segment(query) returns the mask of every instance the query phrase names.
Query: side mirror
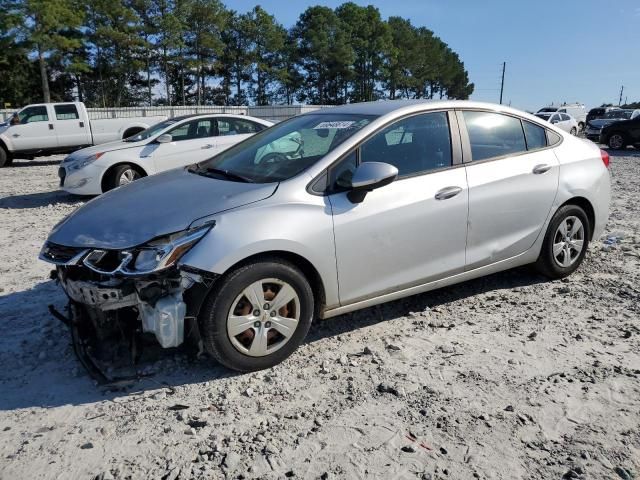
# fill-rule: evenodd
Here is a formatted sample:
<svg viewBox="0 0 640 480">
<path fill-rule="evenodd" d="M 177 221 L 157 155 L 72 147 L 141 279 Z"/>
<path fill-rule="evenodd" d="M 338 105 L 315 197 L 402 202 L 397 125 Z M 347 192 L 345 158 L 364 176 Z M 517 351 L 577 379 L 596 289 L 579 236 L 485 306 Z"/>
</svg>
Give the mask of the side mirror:
<svg viewBox="0 0 640 480">
<path fill-rule="evenodd" d="M 159 136 L 158 136 L 156 140 L 159 143 L 168 143 L 172 142 L 172 135 L 170 134 L 163 134 Z"/>
<path fill-rule="evenodd" d="M 552 124 L 556 124 L 560 122 L 558 121 L 560 120 L 554 119 L 551 121 Z"/>
<path fill-rule="evenodd" d="M 10 121 L 10 125 L 18 125 L 21 123 L 18 115 L 16 114 L 15 114 L 11 117 Z"/>
<path fill-rule="evenodd" d="M 350 201 L 354 203 L 361 203 L 365 198 L 367 193 L 392 183 L 398 177 L 398 169 L 390 164 L 379 162 L 364 162 L 358 166 L 353 175 L 351 181 L 351 189 L 347 195 Z"/>
</svg>

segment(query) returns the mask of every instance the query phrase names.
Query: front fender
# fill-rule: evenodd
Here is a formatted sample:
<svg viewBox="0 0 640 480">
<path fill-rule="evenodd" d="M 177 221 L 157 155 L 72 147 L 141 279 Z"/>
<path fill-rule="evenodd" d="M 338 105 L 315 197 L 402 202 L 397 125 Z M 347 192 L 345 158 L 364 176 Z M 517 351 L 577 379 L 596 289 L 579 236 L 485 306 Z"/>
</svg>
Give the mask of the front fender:
<svg viewBox="0 0 640 480">
<path fill-rule="evenodd" d="M 332 219 L 330 211 L 324 203 L 325 198 L 310 196 L 309 203 L 274 204 L 266 200 L 213 216 L 210 220 L 215 220 L 215 227 L 180 260 L 180 264 L 217 274 L 223 274 L 238 263 L 254 255 L 270 252 L 286 252 L 302 257 L 315 267 L 323 283 L 327 307 L 337 306 L 339 302 Z"/>
<path fill-rule="evenodd" d="M 10 136 L 4 133 L 9 130 L 4 130 L 6 131 L 1 133 L 0 134 L 0 144 L 3 145 L 7 152 L 12 152 L 14 151 L 13 144 L 11 140 Z"/>
</svg>

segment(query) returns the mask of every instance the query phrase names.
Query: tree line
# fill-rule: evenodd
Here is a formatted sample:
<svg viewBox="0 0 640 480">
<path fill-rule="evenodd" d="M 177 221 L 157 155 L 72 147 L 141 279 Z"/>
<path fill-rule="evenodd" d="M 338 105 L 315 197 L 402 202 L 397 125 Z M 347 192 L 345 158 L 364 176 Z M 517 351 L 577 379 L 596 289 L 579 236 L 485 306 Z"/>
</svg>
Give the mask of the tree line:
<svg viewBox="0 0 640 480">
<path fill-rule="evenodd" d="M 412 25 L 409 20 L 394 16 L 385 21 L 376 7 L 345 3 L 334 9 L 315 5 L 306 9 L 288 30 L 259 5 L 245 13 L 234 12 L 217 0 L 0 0 L 0 102 L 15 106 L 42 101 L 66 101 L 77 99 L 95 107 L 155 105 L 263 105 L 283 103 L 339 104 L 388 98 L 468 98 L 474 88 L 458 55 L 429 29 Z"/>
</svg>

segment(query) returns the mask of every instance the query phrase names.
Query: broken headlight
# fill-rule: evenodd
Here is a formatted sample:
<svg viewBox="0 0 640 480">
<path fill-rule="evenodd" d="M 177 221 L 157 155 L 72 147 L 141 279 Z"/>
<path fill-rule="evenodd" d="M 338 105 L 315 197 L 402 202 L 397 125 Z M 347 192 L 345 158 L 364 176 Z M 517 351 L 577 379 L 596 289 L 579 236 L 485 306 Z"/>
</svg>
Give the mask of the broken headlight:
<svg viewBox="0 0 640 480">
<path fill-rule="evenodd" d="M 208 225 L 194 230 L 187 230 L 155 239 L 144 245 L 135 249 L 117 252 L 102 250 L 92 250 L 84 259 L 84 265 L 97 272 L 103 274 L 143 275 L 153 273 L 169 268 L 175 265 L 179 259 L 209 231 L 212 225 Z"/>
</svg>

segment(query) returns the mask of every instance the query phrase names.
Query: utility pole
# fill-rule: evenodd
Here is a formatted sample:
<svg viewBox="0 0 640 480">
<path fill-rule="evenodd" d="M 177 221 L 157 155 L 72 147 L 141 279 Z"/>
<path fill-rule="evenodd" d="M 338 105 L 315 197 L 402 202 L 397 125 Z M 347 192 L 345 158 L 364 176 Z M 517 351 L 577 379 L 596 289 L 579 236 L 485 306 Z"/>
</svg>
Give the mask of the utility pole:
<svg viewBox="0 0 640 480">
<path fill-rule="evenodd" d="M 503 99 L 504 81 L 505 72 L 506 66 L 506 62 L 503 62 L 502 76 L 500 94 L 500 104 L 502 104 Z"/>
<path fill-rule="evenodd" d="M 619 99 L 619 103 L 618 105 L 620 106 L 622 102 L 622 97 L 624 89 L 624 86 L 621 86 L 620 94 Z"/>
</svg>

